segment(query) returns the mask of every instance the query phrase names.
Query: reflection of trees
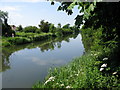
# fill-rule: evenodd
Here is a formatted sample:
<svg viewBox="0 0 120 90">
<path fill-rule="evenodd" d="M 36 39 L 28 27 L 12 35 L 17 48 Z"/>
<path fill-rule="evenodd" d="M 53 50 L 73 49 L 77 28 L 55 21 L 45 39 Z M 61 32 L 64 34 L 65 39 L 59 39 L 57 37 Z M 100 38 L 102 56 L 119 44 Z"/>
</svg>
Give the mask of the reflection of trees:
<svg viewBox="0 0 120 90">
<path fill-rule="evenodd" d="M 4 71 L 8 69 L 10 69 L 10 65 L 9 58 L 10 55 L 15 52 L 26 48 L 30 49 L 34 48 L 39 47 L 42 52 L 44 52 L 50 50 L 54 50 L 55 47 L 60 48 L 61 48 L 61 44 L 63 40 L 64 41 L 69 42 L 70 41 L 70 37 L 71 38 L 77 37 L 78 34 L 73 34 L 69 35 L 57 38 L 53 38 L 38 42 L 36 42 L 28 44 L 14 46 L 12 47 L 13 46 L 10 47 L 2 48 L 2 71 Z"/>
</svg>

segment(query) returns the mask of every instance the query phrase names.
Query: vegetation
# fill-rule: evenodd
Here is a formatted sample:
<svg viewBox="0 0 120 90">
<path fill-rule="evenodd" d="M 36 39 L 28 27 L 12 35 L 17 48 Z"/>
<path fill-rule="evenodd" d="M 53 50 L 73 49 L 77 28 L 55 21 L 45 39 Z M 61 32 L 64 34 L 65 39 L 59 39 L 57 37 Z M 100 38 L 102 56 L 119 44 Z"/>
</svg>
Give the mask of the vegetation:
<svg viewBox="0 0 120 90">
<path fill-rule="evenodd" d="M 39 28 L 32 26 L 27 27 L 17 30 L 20 32 L 17 32 L 15 37 L 11 37 L 11 33 L 7 30 L 11 30 L 8 24 L 7 23 L 7 13 L 0 11 L 3 22 L 2 23 L 4 31 L 3 32 L 3 43 L 2 41 L 3 46 L 7 46 L 15 44 L 20 44 L 27 43 L 35 41 L 39 41 L 50 38 L 55 37 L 61 37 L 68 34 L 72 34 L 79 30 L 80 25 L 84 23 L 84 25 L 81 30 L 82 38 L 86 53 L 81 57 L 74 59 L 72 62 L 65 66 L 58 68 L 53 69 L 55 70 L 50 70 L 49 75 L 46 77 L 44 82 L 40 82 L 36 83 L 33 87 L 33 89 L 40 88 L 87 88 L 94 89 L 98 88 L 107 89 L 119 89 L 120 87 L 120 64 L 119 60 L 120 44 L 120 36 L 119 34 L 120 30 L 120 25 L 119 27 L 120 22 L 119 13 L 120 7 L 119 3 L 109 3 L 111 2 L 102 3 L 96 2 L 96 0 L 93 2 L 76 2 L 76 0 L 72 1 L 74 2 L 61 2 L 61 4 L 58 8 L 58 10 L 62 10 L 66 12 L 69 16 L 70 15 L 74 12 L 72 10 L 77 4 L 79 11 L 80 9 L 80 13 L 84 13 L 81 15 L 77 15 L 74 27 L 70 27 L 68 23 L 62 27 L 60 23 L 59 23 L 57 27 L 56 27 L 52 24 L 43 20 L 39 23 Z M 50 3 L 54 5 L 54 2 Z M 6 37 L 6 32 L 8 37 L 10 38 Z M 9 35 L 7 34 L 10 33 Z"/>
<path fill-rule="evenodd" d="M 118 77 L 116 73 L 117 72 L 112 72 L 110 76 L 103 72 L 109 71 L 109 67 L 105 67 L 104 70 L 105 71 L 100 71 L 101 66 L 103 65 L 103 60 L 108 57 L 106 57 L 102 56 L 104 52 L 100 51 L 91 51 L 81 57 L 75 59 L 70 63 L 66 66 L 61 67 L 59 68 L 55 68 L 54 71 L 50 71 L 49 75 L 46 78 L 44 82 L 44 83 L 39 82 L 32 87 L 35 88 L 67 88 L 77 88 L 86 89 L 84 88 L 91 89 L 108 88 L 115 89 L 119 89 L 120 85 L 120 83 L 118 79 L 115 77 Z M 104 62 L 106 62 L 105 60 Z"/>
<path fill-rule="evenodd" d="M 72 34 L 80 31 L 78 30 L 80 29 L 75 28 L 75 26 L 71 27 L 68 24 L 66 25 L 62 28 L 61 29 L 61 25 L 59 22 L 58 27 L 55 27 L 54 24 L 47 22 L 43 21 L 45 20 L 40 21 L 39 28 L 35 26 L 28 26 L 24 28 L 23 29 L 22 25 L 20 25 L 17 27 L 16 27 L 13 25 L 11 26 L 7 24 L 8 13 L 6 12 L 0 11 L 0 13 L 1 17 L 0 17 L 3 21 L 2 22 L 2 29 L 3 33 L 2 35 L 3 37 L 2 42 L 2 46 L 5 47 L 13 45 L 18 45 L 23 44 L 30 43 L 34 41 L 39 41 L 47 39 L 51 37 L 61 37 L 67 34 Z M 11 30 L 14 29 L 16 30 Z M 74 30 L 75 29 L 77 30 Z"/>
<path fill-rule="evenodd" d="M 61 44 L 64 40 L 64 42 L 69 42 L 69 39 L 72 38 L 76 38 L 78 34 L 70 34 L 72 35 L 68 35 L 61 37 L 52 37 L 48 39 L 42 40 L 44 41 L 35 42 L 27 44 L 21 45 L 14 45 L 16 46 L 11 45 L 9 49 L 9 47 L 3 47 L 2 50 L 2 56 L 1 63 L 0 63 L 2 67 L 0 71 L 0 72 L 5 71 L 8 69 L 10 69 L 11 65 L 9 64 L 10 62 L 9 58 L 12 54 L 13 53 L 26 48 L 29 49 L 31 49 L 39 47 L 40 49 L 40 51 L 44 52 L 50 50 L 54 50 L 55 48 L 56 47 L 61 48 Z"/>
<path fill-rule="evenodd" d="M 119 26 L 120 22 L 119 15 L 120 17 L 120 15 L 116 13 L 119 12 L 120 8 L 119 3 L 112 3 L 108 2 L 104 3 L 94 2 L 76 2 L 76 0 L 73 1 L 75 2 L 62 2 L 60 6 L 59 5 L 58 10 L 62 10 L 69 14 L 70 15 L 73 13 L 72 8 L 77 5 L 78 5 L 78 9 L 80 10 L 80 13 L 83 12 L 83 15 L 79 15 L 75 18 L 76 20 L 75 25 L 76 23 L 76 27 L 78 27 L 82 24 L 84 24 L 84 25 L 81 30 L 82 38 L 86 53 L 81 57 L 75 59 L 70 63 L 66 66 L 65 66 L 58 68 L 53 69 L 55 70 L 50 70 L 49 75 L 46 77 L 44 82 L 40 82 L 36 83 L 33 87 L 33 89 L 40 88 L 79 88 L 83 89 L 87 88 L 92 89 L 119 89 L 120 87 L 120 64 L 119 60 L 120 42 L 120 37 L 118 33 L 120 28 Z M 54 2 L 51 3 L 54 4 Z M 84 21 L 85 23 L 82 22 Z"/>
</svg>

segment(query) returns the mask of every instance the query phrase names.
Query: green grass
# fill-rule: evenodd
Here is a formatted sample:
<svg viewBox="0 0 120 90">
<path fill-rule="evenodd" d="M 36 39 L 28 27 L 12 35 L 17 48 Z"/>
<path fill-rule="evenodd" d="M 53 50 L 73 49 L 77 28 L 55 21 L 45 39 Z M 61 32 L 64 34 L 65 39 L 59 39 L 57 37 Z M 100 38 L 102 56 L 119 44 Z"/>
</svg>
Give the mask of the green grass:
<svg viewBox="0 0 120 90">
<path fill-rule="evenodd" d="M 31 33 L 27 33 L 21 32 L 23 33 L 19 32 L 21 33 L 18 32 L 16 35 L 16 37 L 3 37 L 2 40 L 2 46 L 5 47 L 15 45 L 17 45 L 29 43 L 36 41 L 42 41 L 40 40 L 50 39 L 48 38 L 52 37 L 53 34 L 51 33 L 43 33 L 39 34 Z"/>
</svg>

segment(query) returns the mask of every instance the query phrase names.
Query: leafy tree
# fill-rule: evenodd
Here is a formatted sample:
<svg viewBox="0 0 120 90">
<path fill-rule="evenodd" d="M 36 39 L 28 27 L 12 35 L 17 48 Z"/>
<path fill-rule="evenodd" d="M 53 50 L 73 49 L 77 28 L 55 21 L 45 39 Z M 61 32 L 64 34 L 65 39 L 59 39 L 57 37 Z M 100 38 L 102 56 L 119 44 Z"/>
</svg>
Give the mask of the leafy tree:
<svg viewBox="0 0 120 90">
<path fill-rule="evenodd" d="M 0 10 L 0 18 L 3 24 L 5 21 L 8 17 L 8 12 L 5 12 Z"/>
<path fill-rule="evenodd" d="M 70 28 L 70 24 L 67 24 L 62 27 L 63 28 L 68 28 L 66 29 Z"/>
<path fill-rule="evenodd" d="M 2 21 L 2 35 L 5 36 L 12 36 L 12 32 L 15 36 L 15 32 L 12 30 L 11 29 L 10 24 L 9 26 L 7 22 L 8 20 L 8 13 L 0 10 L 0 21 Z"/>
<path fill-rule="evenodd" d="M 51 33 L 55 34 L 56 28 L 53 23 L 52 25 L 51 23 L 49 30 Z"/>
<path fill-rule="evenodd" d="M 119 14 L 120 10 L 120 2 L 113 2 L 115 3 L 107 2 L 99 2 L 102 0 L 94 0 L 94 2 L 77 2 L 77 0 L 73 0 L 73 2 L 61 2 L 61 4 L 58 8 L 58 12 L 60 10 L 65 11 L 68 15 L 72 15 L 74 6 L 78 6 L 78 9 L 80 13 L 84 13 L 83 14 L 79 14 L 75 19 L 75 23 L 76 27 L 80 28 L 80 25 L 84 24 L 84 28 L 93 27 L 96 29 L 101 27 L 102 25 L 104 29 L 103 31 L 104 35 L 103 34 L 104 41 L 106 41 L 114 39 L 118 41 L 120 41 L 120 35 L 117 33 L 120 33 L 120 17 L 119 19 L 120 13 Z"/>
<path fill-rule="evenodd" d="M 22 31 L 23 29 L 22 25 L 20 25 L 17 27 L 17 31 Z"/>
<path fill-rule="evenodd" d="M 46 22 L 43 20 L 41 20 L 39 25 L 37 26 L 39 26 L 41 31 L 47 33 L 49 32 L 49 28 L 51 24 L 52 23 Z"/>
<path fill-rule="evenodd" d="M 25 27 L 23 31 L 28 33 L 29 32 L 35 33 L 38 28 L 35 26 L 29 26 Z"/>
</svg>

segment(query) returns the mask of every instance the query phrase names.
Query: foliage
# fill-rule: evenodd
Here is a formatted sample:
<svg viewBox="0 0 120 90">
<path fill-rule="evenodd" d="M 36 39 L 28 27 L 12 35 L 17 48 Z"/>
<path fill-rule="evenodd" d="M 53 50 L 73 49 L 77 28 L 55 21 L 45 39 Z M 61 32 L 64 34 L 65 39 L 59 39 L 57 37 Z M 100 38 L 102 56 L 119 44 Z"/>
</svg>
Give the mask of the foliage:
<svg viewBox="0 0 120 90">
<path fill-rule="evenodd" d="M 56 27 L 53 25 L 55 24 L 51 24 L 49 29 L 49 32 L 53 33 L 54 35 L 56 31 Z"/>
<path fill-rule="evenodd" d="M 85 28 L 90 28 L 92 27 L 96 29 L 101 27 L 102 25 L 104 29 L 102 33 L 107 34 L 103 37 L 105 41 L 105 42 L 110 40 L 115 39 L 118 41 L 120 41 L 120 35 L 117 33 L 120 33 L 120 25 L 119 27 L 120 20 L 119 16 L 120 16 L 119 12 L 120 10 L 120 6 L 119 4 L 120 2 L 110 3 L 112 2 L 105 2 L 100 3 L 101 0 L 94 0 L 94 2 L 78 2 L 77 0 L 73 0 L 73 2 L 61 2 L 61 4 L 58 8 L 58 10 L 60 10 L 65 11 L 68 15 L 72 15 L 73 11 L 71 10 L 76 6 L 78 6 L 78 9 L 80 13 L 75 19 L 75 23 L 76 27 L 80 27 L 81 24 L 84 24 L 85 26 Z M 105 7 L 107 8 L 104 8 Z"/>
<path fill-rule="evenodd" d="M 23 29 L 22 25 L 20 25 L 17 27 L 17 31 L 22 31 Z"/>
<path fill-rule="evenodd" d="M 94 30 L 93 28 L 83 29 L 82 28 L 82 32 L 83 42 L 85 46 L 86 44 L 85 49 L 87 45 L 87 47 L 90 47 L 84 55 L 78 58 L 76 58 L 71 62 L 64 66 L 59 68 L 54 68 L 54 70 L 50 70 L 50 71 L 44 82 L 39 82 L 34 85 L 33 84 L 33 89 L 40 88 L 75 88 L 86 89 L 84 88 L 91 89 L 100 89 L 98 88 L 105 89 L 103 88 L 110 89 L 108 88 L 115 89 L 119 89 L 120 87 L 120 82 L 119 78 L 120 70 L 120 63 L 118 63 L 119 61 L 119 54 L 118 56 L 119 50 L 115 48 L 117 47 L 118 48 L 115 44 L 117 42 L 111 41 L 107 42 L 103 42 L 102 38 L 103 36 L 102 32 L 104 29 L 102 26 L 101 28 Z M 104 64 L 105 65 L 107 66 L 105 67 L 101 69 L 101 68 Z M 111 46 L 111 45 L 115 47 L 114 48 L 112 47 Z M 87 44 L 87 43 L 91 43 L 92 44 Z M 106 44 L 110 43 L 109 44 L 109 45 Z M 109 46 L 111 47 L 108 47 Z"/>
<path fill-rule="evenodd" d="M 67 24 L 62 27 L 63 28 L 68 28 L 66 29 L 70 28 L 70 24 Z"/>
<path fill-rule="evenodd" d="M 64 88 L 68 88 L 69 85 L 69 88 L 79 88 L 83 89 L 87 88 L 92 89 L 106 88 L 118 89 L 120 85 L 119 82 L 120 81 L 116 79 L 118 78 L 112 74 L 113 75 L 102 74 L 100 70 L 99 72 L 100 66 L 101 63 L 102 65 L 102 60 L 104 57 L 102 56 L 104 52 L 100 51 L 92 51 L 86 54 L 81 57 L 74 59 L 72 62 L 65 66 L 59 68 L 55 68 L 54 71 L 50 70 L 50 72 L 48 76 L 43 83 L 39 82 L 34 85 L 33 88 Z M 102 72 L 107 72 L 107 67 L 106 70 Z M 111 73 L 113 73 L 112 71 Z"/>
<path fill-rule="evenodd" d="M 30 43 L 35 41 L 39 41 L 43 40 L 48 39 L 54 35 L 51 33 L 40 33 L 42 34 L 31 33 L 17 32 L 16 35 L 16 37 L 3 38 L 2 41 L 3 39 L 2 46 L 5 47 L 13 45 L 16 45 Z"/>
<path fill-rule="evenodd" d="M 9 26 L 7 22 L 8 18 L 8 12 L 5 12 L 0 10 L 0 21 L 2 21 L 2 35 L 8 37 L 12 36 L 12 33 L 16 34 L 15 33 L 13 30 L 11 30 L 10 24 Z"/>
<path fill-rule="evenodd" d="M 6 19 L 8 18 L 8 12 L 5 12 L 0 10 L 0 21 L 1 19 L 3 24 L 5 20 Z"/>
<path fill-rule="evenodd" d="M 31 42 L 30 39 L 29 39 L 25 37 L 13 37 L 15 38 L 10 37 L 6 40 L 9 42 L 14 45 L 17 44 L 17 45 L 27 43 Z"/>
<path fill-rule="evenodd" d="M 43 20 L 41 20 L 40 24 L 37 26 L 39 26 L 41 31 L 47 33 L 49 32 L 49 28 L 51 24 L 52 23 L 46 22 Z"/>
<path fill-rule="evenodd" d="M 35 26 L 29 26 L 25 27 L 23 31 L 27 33 L 30 32 L 35 33 L 38 28 Z"/>
</svg>

